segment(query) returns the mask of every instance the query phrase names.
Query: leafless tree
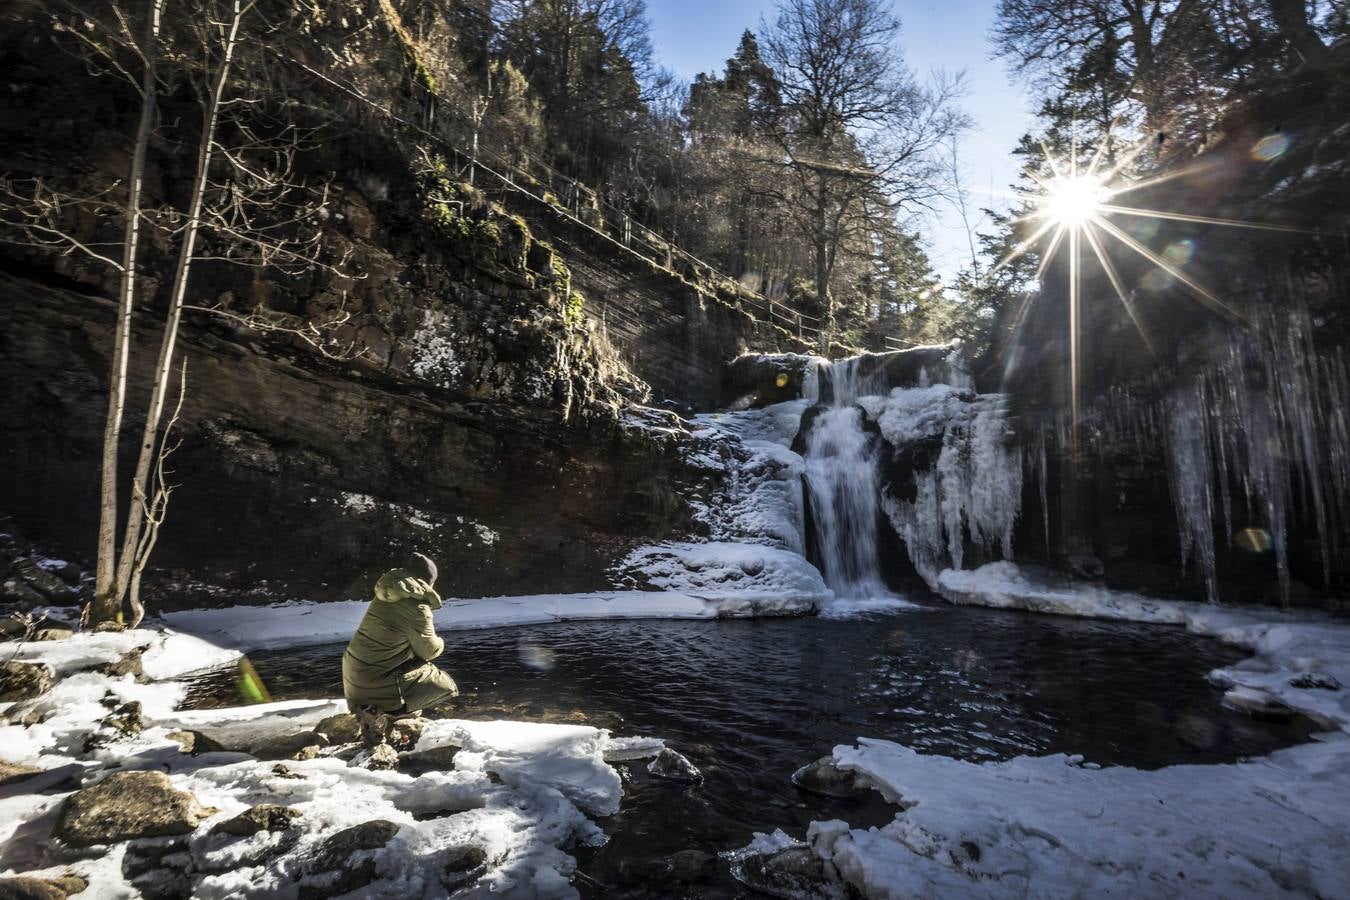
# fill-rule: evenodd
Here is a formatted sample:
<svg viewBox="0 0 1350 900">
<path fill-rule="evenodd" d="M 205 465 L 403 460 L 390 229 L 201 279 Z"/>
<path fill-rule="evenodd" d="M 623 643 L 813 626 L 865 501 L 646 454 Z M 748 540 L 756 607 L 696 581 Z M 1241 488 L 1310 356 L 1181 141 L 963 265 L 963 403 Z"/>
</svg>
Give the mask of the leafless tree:
<svg viewBox="0 0 1350 900">
<path fill-rule="evenodd" d="M 777 136 L 790 187 L 779 196 L 813 252 L 816 294 L 824 319 L 820 348 L 826 353 L 834 331 L 835 310 L 830 284 L 841 247 L 851 240 L 863 240 L 880 217 L 893 217 L 899 207 L 929 204 L 943 192 L 941 148 L 965 127 L 965 119 L 954 104 L 961 90 L 961 77 L 936 76 L 932 85 L 921 85 L 902 64 L 896 41 L 901 26 L 881 0 L 782 0 L 774 23 L 763 27 L 766 58 L 775 71 L 785 111 Z"/>
<path fill-rule="evenodd" d="M 0 240 L 79 254 L 118 273 L 119 288 L 100 479 L 100 516 L 94 601 L 88 618 L 95 623 L 120 619 L 129 600 L 133 627 L 141 619 L 140 580 L 164 522 L 170 493 L 164 463 L 172 449 L 166 436 L 178 419 L 186 389 L 186 368 L 173 378 L 182 318 L 187 309 L 215 313 L 254 330 L 292 334 L 329 356 L 347 357 L 361 352 L 352 342 L 336 343 L 331 331 L 351 317 L 343 307 L 316 322 L 258 307 L 242 312 L 219 303 L 188 304 L 194 263 L 204 260 L 267 268 L 288 274 L 321 269 L 346 278 L 347 249 L 334 250 L 321 227 L 327 214 L 328 186 L 309 184 L 295 174 L 296 157 L 313 146 L 314 137 L 287 120 L 268 118 L 258 95 L 263 89 L 255 71 L 247 82 L 234 77 L 239 50 L 264 51 L 256 37 L 244 29 L 255 0 L 197 0 L 179 5 L 166 20 L 163 0 L 148 0 L 142 21 L 121 1 L 89 8 L 57 0 L 47 10 L 95 75 L 126 78 L 142 100 L 124 183 L 59 185 L 44 175 L 0 175 Z M 131 350 L 131 324 L 137 309 L 150 306 L 159 280 L 144 277 L 139 253 L 146 231 L 156 233 L 173 260 L 159 348 L 125 509 L 119 502 L 118 456 Z M 184 209 L 162 201 L 145 203 L 144 184 L 148 157 L 156 151 L 194 154 L 193 176 Z M 157 124 L 157 97 L 170 77 L 188 79 L 198 93 L 201 118 L 198 133 L 189 137 Z M 115 244 L 102 232 L 89 237 L 71 224 L 81 211 L 120 223 Z M 179 399 L 167 423 L 163 413 L 176 384 Z M 123 517 L 120 550 L 117 539 L 119 517 Z"/>
</svg>

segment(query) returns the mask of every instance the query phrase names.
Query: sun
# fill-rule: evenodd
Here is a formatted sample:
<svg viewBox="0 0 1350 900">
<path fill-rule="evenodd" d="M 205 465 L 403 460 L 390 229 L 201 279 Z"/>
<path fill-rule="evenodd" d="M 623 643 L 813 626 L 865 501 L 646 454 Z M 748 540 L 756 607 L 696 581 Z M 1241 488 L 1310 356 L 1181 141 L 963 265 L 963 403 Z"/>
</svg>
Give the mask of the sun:
<svg viewBox="0 0 1350 900">
<path fill-rule="evenodd" d="M 1046 185 L 1045 195 L 1040 199 L 1042 214 L 1046 220 L 1069 227 L 1080 227 L 1101 213 L 1110 195 L 1103 180 L 1093 173 L 1056 177 Z"/>
<path fill-rule="evenodd" d="M 1118 246 L 1136 254 L 1175 283 L 1185 287 L 1194 298 L 1233 323 L 1246 324 L 1244 317 L 1185 271 L 1184 262 L 1152 250 L 1135 236 L 1133 228 L 1116 224 L 1119 219 L 1151 218 L 1198 224 L 1303 232 L 1307 229 L 1281 225 L 1206 217 L 1174 211 L 1142 208 L 1120 200 L 1124 196 L 1195 172 L 1194 167 L 1181 167 L 1148 179 L 1129 180 L 1124 172 L 1147 147 L 1147 141 L 1138 144 L 1120 158 L 1108 162 L 1113 140 L 1108 132 L 1089 161 L 1081 158 L 1076 138 L 1068 159 L 1056 159 L 1042 143 L 1047 176 L 1029 175 L 1036 189 L 1003 195 L 1025 203 L 1026 213 L 1012 221 L 1029 224 L 1031 233 L 989 271 L 993 273 L 1035 248 L 1041 257 L 1035 278 L 1041 284 L 1052 259 L 1067 257 L 1067 294 L 1069 351 L 1068 367 L 1072 431 L 1076 441 L 1080 404 L 1079 387 L 1081 304 L 1085 284 L 1084 263 L 1090 258 L 1107 281 L 1150 353 L 1157 353 L 1136 307 L 1137 288 L 1127 284 L 1116 267 L 1113 250 Z M 1032 302 L 1041 291 L 1027 291 L 1012 323 L 1014 332 L 1019 332 Z"/>
</svg>

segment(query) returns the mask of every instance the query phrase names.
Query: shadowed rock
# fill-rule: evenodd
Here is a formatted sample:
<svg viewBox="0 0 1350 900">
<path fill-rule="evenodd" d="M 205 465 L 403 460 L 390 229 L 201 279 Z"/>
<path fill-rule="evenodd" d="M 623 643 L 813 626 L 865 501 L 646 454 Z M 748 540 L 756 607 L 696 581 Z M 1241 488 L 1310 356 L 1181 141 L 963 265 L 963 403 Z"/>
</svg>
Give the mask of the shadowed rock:
<svg viewBox="0 0 1350 900">
<path fill-rule="evenodd" d="M 294 819 L 302 815 L 301 811 L 292 807 L 264 803 L 256 805 L 235 816 L 216 825 L 211 832 L 239 836 L 248 836 L 263 831 L 275 832 L 282 831 L 290 827 Z"/>
<path fill-rule="evenodd" d="M 53 686 L 54 682 L 51 672 L 45 665 L 19 662 L 0 662 L 0 702 L 22 701 L 32 699 L 47 693 Z"/>
<path fill-rule="evenodd" d="M 795 771 L 791 777 L 794 784 L 803 790 L 817 795 L 840 798 L 850 798 L 862 795 L 866 791 L 857 786 L 854 773 L 840 769 L 835 765 L 831 756 L 824 756 L 814 762 L 802 767 Z"/>
</svg>

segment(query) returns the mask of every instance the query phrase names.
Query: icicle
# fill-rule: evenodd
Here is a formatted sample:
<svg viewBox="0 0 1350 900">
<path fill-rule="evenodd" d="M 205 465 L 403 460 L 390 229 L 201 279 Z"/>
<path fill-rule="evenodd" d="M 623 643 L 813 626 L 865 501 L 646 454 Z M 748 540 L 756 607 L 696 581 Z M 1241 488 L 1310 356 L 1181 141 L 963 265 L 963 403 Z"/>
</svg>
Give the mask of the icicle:
<svg viewBox="0 0 1350 900">
<path fill-rule="evenodd" d="M 1178 389 L 1169 402 L 1169 432 L 1167 445 L 1172 497 L 1178 520 L 1182 564 L 1194 557 L 1201 569 L 1209 601 L 1216 602 L 1218 597 L 1213 528 L 1211 487 L 1213 475 L 1210 459 L 1204 385 L 1203 380 L 1197 379 L 1193 388 Z"/>
</svg>

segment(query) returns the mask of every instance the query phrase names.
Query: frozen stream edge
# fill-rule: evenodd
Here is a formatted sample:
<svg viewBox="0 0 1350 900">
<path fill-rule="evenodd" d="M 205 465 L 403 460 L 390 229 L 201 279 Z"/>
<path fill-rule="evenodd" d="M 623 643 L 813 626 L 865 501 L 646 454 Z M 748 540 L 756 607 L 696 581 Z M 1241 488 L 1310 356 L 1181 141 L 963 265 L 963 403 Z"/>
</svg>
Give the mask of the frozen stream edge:
<svg viewBox="0 0 1350 900">
<path fill-rule="evenodd" d="M 221 709 L 179 710 L 187 689 L 183 676 L 237 660 L 239 649 L 221 646 L 220 636 L 231 633 L 241 644 L 282 646 L 316 615 L 317 604 L 292 604 L 242 617 L 241 608 L 183 614 L 211 640 L 164 627 L 95 634 L 5 648 L 21 661 L 45 663 L 57 677 L 53 689 L 32 701 L 0 704 L 0 710 L 35 714 L 40 723 L 0 725 L 0 760 L 42 768 L 45 772 L 0 788 L 0 874 L 53 878 L 72 871 L 90 883 L 84 897 L 136 899 L 141 893 L 124 875 L 125 840 L 87 851 L 55 848 L 54 858 L 41 855 L 68 792 L 42 793 L 72 779 L 85 788 L 118 771 L 167 771 L 175 788 L 192 792 L 211 812 L 185 840 L 195 873 L 191 896 L 294 898 L 308 877 L 307 861 L 324 854 L 324 842 L 346 829 L 382 819 L 398 829 L 384 848 L 367 852 L 378 876 L 357 893 L 368 898 L 443 897 L 453 888 L 462 897 L 565 898 L 578 896 L 570 880 L 577 866 L 566 847 L 603 844 L 607 838 L 593 820 L 617 813 L 624 790 L 612 761 L 651 757 L 663 751 L 659 739 L 612 737 L 609 731 L 584 725 L 436 720 L 426 725 L 414 749 L 460 748 L 449 768 L 414 776 L 395 771 L 372 771 L 332 756 L 278 764 L 237 752 L 184 753 L 169 733 L 189 728 L 233 746 L 301 733 L 347 708 L 342 700 L 300 700 Z M 237 838 L 212 832 L 217 824 L 261 802 L 295 807 L 301 814 L 289 829 Z M 466 846 L 484 851 L 488 870 L 467 886 L 454 885 L 445 869 Z M 121 734 L 104 722 L 114 705 L 139 701 L 146 726 L 137 734 Z M 141 649 L 145 681 L 90 670 Z M 342 618 L 320 616 L 316 620 L 336 629 Z"/>
<path fill-rule="evenodd" d="M 949 602 L 1098 618 L 1183 625 L 1190 631 L 1252 650 L 1255 656 L 1208 676 L 1226 690 L 1224 704 L 1254 712 L 1283 706 L 1307 714 L 1329 730 L 1313 742 L 1233 765 L 1178 765 L 1148 772 L 1125 767 L 1098 768 L 1075 756 L 1020 757 L 997 763 L 973 763 L 918 753 L 897 743 L 860 737 L 856 746 L 838 745 L 831 761 L 903 808 L 890 825 L 858 830 L 841 821 L 813 822 L 803 843 L 777 830 L 728 855 L 736 872 L 750 856 L 805 849 L 820 859 L 824 878 L 815 896 L 846 896 L 846 885 L 870 898 L 923 896 L 1036 897 L 1100 896 L 1254 898 L 1277 896 L 1330 898 L 1350 897 L 1350 696 L 1350 626 L 1321 615 L 1160 600 L 1031 577 L 1004 561 L 969 571 L 946 570 L 939 576 L 939 590 Z"/>
</svg>

